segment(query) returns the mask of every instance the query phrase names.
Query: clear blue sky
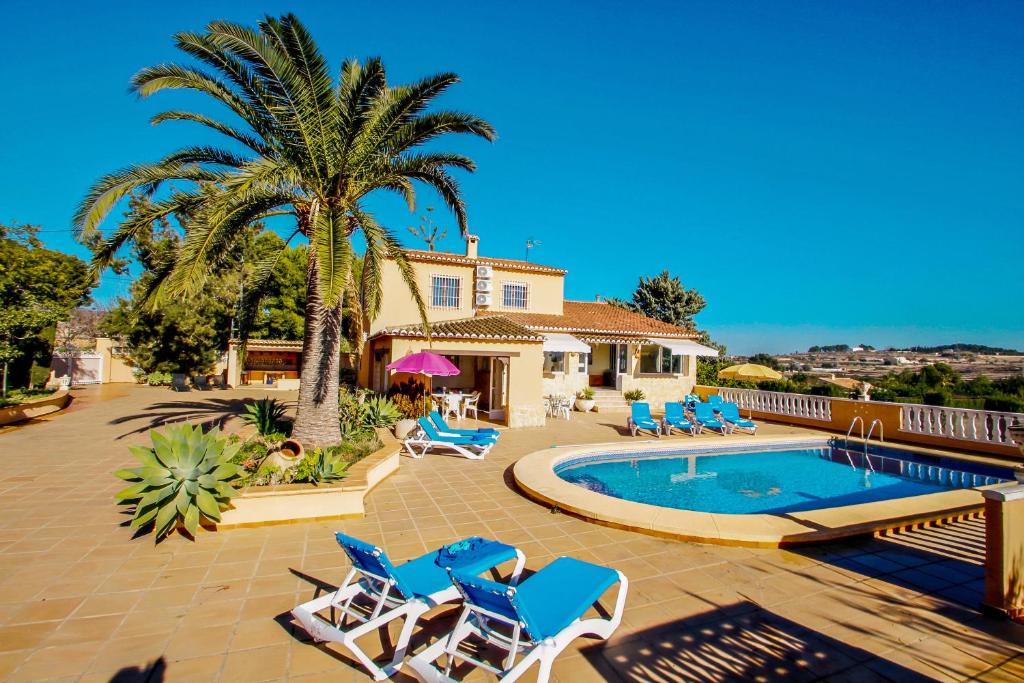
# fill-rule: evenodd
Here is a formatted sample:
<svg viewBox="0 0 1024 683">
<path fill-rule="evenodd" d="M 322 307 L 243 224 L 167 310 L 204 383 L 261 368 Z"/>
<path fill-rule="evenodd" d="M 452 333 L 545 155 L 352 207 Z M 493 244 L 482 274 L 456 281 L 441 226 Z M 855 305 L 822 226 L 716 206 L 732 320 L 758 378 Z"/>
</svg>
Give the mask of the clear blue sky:
<svg viewBox="0 0 1024 683">
<path fill-rule="evenodd" d="M 7 3 L 0 35 L 0 71 L 6 91 L 0 115 L 0 220 L 42 224 L 48 245 L 85 255 L 67 233 L 73 208 L 95 177 L 126 164 L 153 159 L 200 136 L 186 124 L 148 125 L 150 114 L 183 105 L 204 109 L 197 98 L 173 94 L 140 101 L 126 91 L 130 75 L 143 66 L 178 58 L 169 38 L 175 30 L 198 30 L 215 17 L 253 23 L 261 14 L 294 11 L 306 22 L 332 61 L 380 54 L 396 82 L 451 69 L 465 79 L 443 102 L 491 119 L 501 136 L 495 144 L 467 140 L 453 145 L 478 159 L 479 172 L 463 179 L 471 224 L 485 255 L 521 258 L 528 236 L 542 241 L 532 258 L 568 269 L 567 294 L 573 298 L 629 294 L 638 277 L 668 269 L 709 299 L 697 321 L 737 352 L 786 351 L 817 343 L 909 344 L 961 341 L 1024 347 L 1024 2 L 785 2 L 545 3 L 178 2 L 155 3 Z M 413 221 L 401 204 L 389 202 L 374 208 L 401 233 Z M 100 301 L 122 292 L 127 282 L 107 276 L 96 294 Z M 444 248 L 463 249 L 452 229 Z"/>
</svg>

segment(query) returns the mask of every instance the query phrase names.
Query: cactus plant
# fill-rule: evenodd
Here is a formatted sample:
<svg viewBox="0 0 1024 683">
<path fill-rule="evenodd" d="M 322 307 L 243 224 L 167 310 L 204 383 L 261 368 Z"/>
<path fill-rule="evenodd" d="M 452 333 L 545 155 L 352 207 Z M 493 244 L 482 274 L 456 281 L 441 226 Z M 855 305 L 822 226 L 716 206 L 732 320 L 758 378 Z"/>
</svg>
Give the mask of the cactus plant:
<svg viewBox="0 0 1024 683">
<path fill-rule="evenodd" d="M 220 512 L 237 493 L 231 483 L 243 473 L 243 467 L 230 462 L 242 444 L 232 443 L 221 437 L 217 428 L 204 433 L 199 425 L 183 424 L 170 426 L 165 433 L 151 432 L 152 447 L 134 446 L 129 448 L 142 467 L 118 470 L 114 475 L 132 484 L 115 495 L 116 502 L 127 505 L 134 504 L 135 510 L 131 528 L 139 528 L 152 523 L 158 541 L 182 524 L 190 534 L 195 535 L 202 518 L 220 522 Z"/>
</svg>

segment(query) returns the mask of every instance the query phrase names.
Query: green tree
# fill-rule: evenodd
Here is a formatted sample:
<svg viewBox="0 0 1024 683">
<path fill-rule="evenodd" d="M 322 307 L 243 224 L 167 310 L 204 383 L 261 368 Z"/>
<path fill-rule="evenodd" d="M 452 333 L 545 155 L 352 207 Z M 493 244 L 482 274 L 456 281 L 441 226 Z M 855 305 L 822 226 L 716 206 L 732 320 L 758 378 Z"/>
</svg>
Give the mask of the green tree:
<svg viewBox="0 0 1024 683">
<path fill-rule="evenodd" d="M 685 289 L 679 277 L 674 277 L 666 270 L 652 278 L 641 277 L 630 301 L 609 298 L 608 302 L 661 321 L 688 328 L 694 328 L 693 317 L 707 306 L 704 298 L 696 289 Z"/>
<path fill-rule="evenodd" d="M 6 395 L 8 383 L 27 384 L 30 364 L 33 359 L 48 366 L 52 349 L 53 324 L 69 315 L 75 307 L 88 304 L 92 281 L 85 263 L 76 257 L 45 248 L 38 238 L 38 225 L 0 225 L 0 361 L 2 367 L 2 393 Z"/>
<path fill-rule="evenodd" d="M 185 213 L 195 218 L 156 294 L 186 295 L 201 289 L 211 265 L 221 257 L 222 248 L 253 222 L 272 215 L 288 214 L 295 219 L 295 232 L 309 239 L 303 361 L 294 436 L 305 444 L 326 446 L 339 443 L 338 396 L 344 298 L 357 290 L 365 293 L 362 310 L 370 320 L 380 311 L 382 262 L 391 258 L 403 277 L 427 327 L 425 310 L 411 267 L 396 237 L 365 208 L 367 196 L 381 192 L 398 193 L 414 208 L 414 181 L 430 186 L 453 213 L 463 234 L 468 230 L 465 206 L 451 169 L 474 170 L 474 161 L 462 155 L 421 147 L 447 133 L 465 133 L 493 140 L 496 134 L 486 121 L 466 113 L 426 110 L 433 100 L 459 80 L 454 73 L 441 73 L 409 85 L 391 86 L 380 59 L 345 61 L 337 84 L 321 51 L 296 16 L 266 17 L 256 29 L 223 21 L 212 22 L 203 33 L 176 33 L 176 46 L 202 66 L 166 64 L 144 69 L 133 78 L 133 90 L 142 97 L 172 88 L 201 92 L 229 109 L 234 117 L 221 121 L 196 112 L 174 110 L 156 115 L 154 122 L 191 121 L 229 137 L 230 147 L 195 146 L 184 148 L 155 163 L 132 166 L 102 178 L 89 192 L 75 217 L 83 239 L 88 239 L 114 205 L 134 190 L 156 191 L 174 183 L 145 216 L 121 226 L 95 255 L 94 267 L 104 267 L 135 234 L 136 226 L 158 218 Z M 260 295 L 280 252 L 258 266 L 257 274 L 245 287 L 250 297 Z M 358 231 L 366 244 L 361 283 L 352 282 L 353 236 Z"/>
<path fill-rule="evenodd" d="M 780 365 L 774 356 L 766 353 L 758 353 L 749 357 L 748 362 L 754 364 L 762 365 L 776 370 L 780 370 Z"/>
</svg>

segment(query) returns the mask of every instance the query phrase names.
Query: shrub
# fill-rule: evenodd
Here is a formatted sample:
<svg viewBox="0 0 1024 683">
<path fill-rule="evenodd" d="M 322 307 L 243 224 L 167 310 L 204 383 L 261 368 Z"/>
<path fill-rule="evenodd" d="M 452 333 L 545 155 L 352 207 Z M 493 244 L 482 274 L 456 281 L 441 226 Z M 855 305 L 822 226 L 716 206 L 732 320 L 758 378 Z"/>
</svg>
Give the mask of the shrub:
<svg viewBox="0 0 1024 683">
<path fill-rule="evenodd" d="M 1011 412 L 1024 413 L 1024 398 L 1014 396 L 1006 394 L 997 394 L 984 399 L 984 410 L 1003 412 Z"/>
<path fill-rule="evenodd" d="M 925 391 L 922 396 L 922 401 L 925 405 L 940 406 L 945 406 L 949 404 L 951 397 L 947 391 L 939 390 L 934 391 Z"/>
<path fill-rule="evenodd" d="M 195 534 L 202 518 L 220 522 L 220 512 L 237 493 L 231 482 L 239 478 L 243 471 L 242 467 L 231 462 L 241 445 L 220 437 L 217 427 L 204 434 L 200 426 L 185 423 L 168 427 L 165 433 L 151 432 L 152 447 L 132 446 L 130 450 L 143 466 L 116 471 L 115 476 L 132 483 L 116 495 L 115 500 L 121 504 L 135 504 L 135 510 L 131 528 L 139 528 L 152 523 L 158 542 L 181 523 L 191 535 Z"/>
<path fill-rule="evenodd" d="M 624 392 L 623 396 L 626 401 L 631 402 L 643 401 L 646 397 L 645 392 L 641 389 L 637 388 Z"/>
<path fill-rule="evenodd" d="M 298 482 L 306 482 L 317 485 L 321 482 L 337 481 L 345 478 L 347 469 L 349 465 L 345 452 L 339 449 L 321 449 L 317 448 L 306 454 L 300 463 L 296 466 L 293 481 Z"/>
<path fill-rule="evenodd" d="M 262 436 L 281 434 L 289 435 L 291 430 L 291 424 L 284 419 L 286 410 L 284 405 L 278 402 L 276 398 L 265 398 L 246 405 L 244 413 L 240 415 L 241 420 L 247 424 L 255 426 L 258 432 Z"/>
<path fill-rule="evenodd" d="M 171 384 L 172 380 L 172 375 L 169 373 L 156 371 L 148 374 L 146 378 L 146 383 L 151 386 L 166 386 Z"/>
<path fill-rule="evenodd" d="M 591 387 L 587 386 L 582 389 L 576 394 L 577 398 L 584 400 L 594 400 L 595 395 L 595 391 Z"/>
<path fill-rule="evenodd" d="M 366 400 L 363 404 L 363 420 L 367 427 L 391 427 L 400 419 L 401 414 L 392 400 L 385 396 L 374 396 Z"/>
</svg>

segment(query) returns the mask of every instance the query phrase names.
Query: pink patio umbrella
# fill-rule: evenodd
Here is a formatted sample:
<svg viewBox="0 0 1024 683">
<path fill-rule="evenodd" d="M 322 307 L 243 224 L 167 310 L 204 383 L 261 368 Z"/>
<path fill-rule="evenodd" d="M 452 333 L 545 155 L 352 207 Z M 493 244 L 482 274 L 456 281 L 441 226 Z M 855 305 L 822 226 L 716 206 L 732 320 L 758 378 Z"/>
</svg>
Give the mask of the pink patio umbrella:
<svg viewBox="0 0 1024 683">
<path fill-rule="evenodd" d="M 428 351 L 414 352 L 387 365 L 386 369 L 400 372 L 424 375 L 428 377 L 439 376 L 454 376 L 460 373 L 460 369 L 442 356 Z M 428 403 L 424 401 L 425 412 Z"/>
</svg>

